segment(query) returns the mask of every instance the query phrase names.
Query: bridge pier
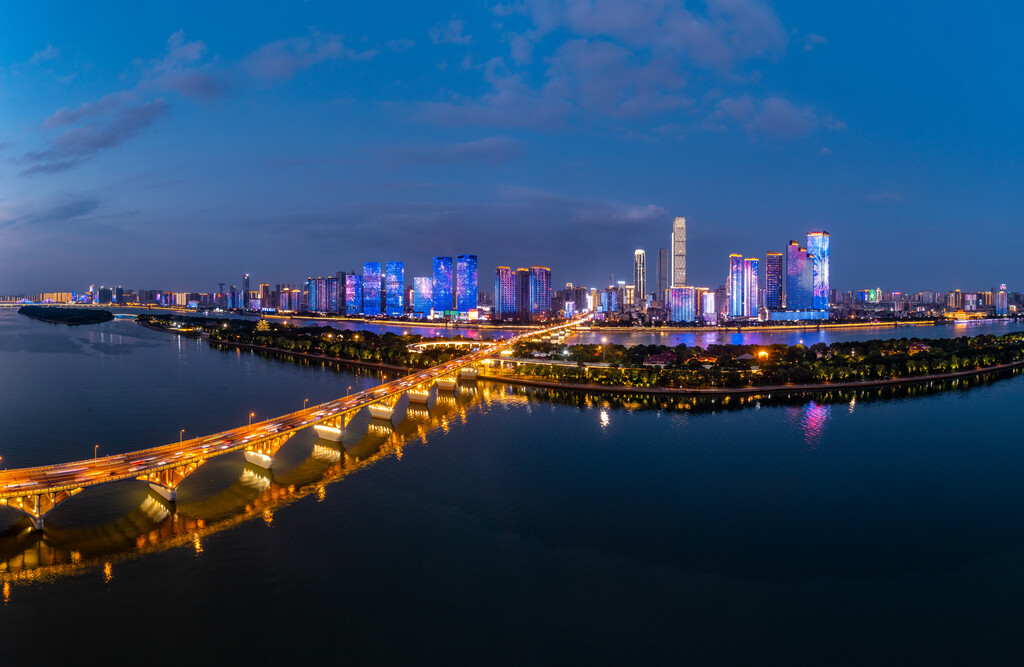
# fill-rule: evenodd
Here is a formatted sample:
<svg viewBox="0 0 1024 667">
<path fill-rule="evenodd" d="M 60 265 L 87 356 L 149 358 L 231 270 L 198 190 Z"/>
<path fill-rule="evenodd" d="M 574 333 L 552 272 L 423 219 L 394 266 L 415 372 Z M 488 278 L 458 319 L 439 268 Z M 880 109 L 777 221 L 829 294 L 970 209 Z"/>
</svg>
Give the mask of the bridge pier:
<svg viewBox="0 0 1024 667">
<path fill-rule="evenodd" d="M 147 482 L 151 490 L 169 502 L 175 502 L 178 487 L 189 475 L 206 462 L 206 459 L 198 459 L 179 466 L 167 468 L 149 473 L 136 478 L 137 480 Z"/>
<path fill-rule="evenodd" d="M 397 395 L 393 396 L 389 396 L 367 406 L 372 418 L 391 422 L 394 412 L 394 408 L 400 398 Z"/>
<path fill-rule="evenodd" d="M 293 432 L 283 434 L 274 436 L 260 440 L 247 446 L 243 453 L 247 462 L 256 466 L 266 469 L 270 469 L 274 461 L 274 457 L 281 446 L 290 439 L 293 434 Z"/>
<path fill-rule="evenodd" d="M 449 391 L 457 391 L 457 378 L 453 376 L 444 376 L 436 378 L 435 382 L 440 390 Z"/>
<path fill-rule="evenodd" d="M 40 532 L 44 530 L 44 517 L 60 504 L 84 489 L 76 488 L 44 493 L 11 497 L 0 499 L 0 504 L 4 505 L 25 515 L 31 520 L 33 529 Z"/>
<path fill-rule="evenodd" d="M 467 366 L 460 369 L 459 374 L 459 378 L 462 379 L 475 380 L 479 373 L 478 369 L 471 367 Z"/>
<path fill-rule="evenodd" d="M 313 427 L 319 437 L 320 438 L 334 442 L 341 442 L 345 434 L 348 425 L 356 414 L 355 412 L 347 412 L 340 415 L 334 416 L 320 423 L 314 425 Z"/>
<path fill-rule="evenodd" d="M 422 386 L 417 386 L 407 391 L 406 394 L 409 398 L 410 403 L 421 403 L 425 404 L 429 402 L 430 390 L 429 386 L 424 387 Z"/>
</svg>

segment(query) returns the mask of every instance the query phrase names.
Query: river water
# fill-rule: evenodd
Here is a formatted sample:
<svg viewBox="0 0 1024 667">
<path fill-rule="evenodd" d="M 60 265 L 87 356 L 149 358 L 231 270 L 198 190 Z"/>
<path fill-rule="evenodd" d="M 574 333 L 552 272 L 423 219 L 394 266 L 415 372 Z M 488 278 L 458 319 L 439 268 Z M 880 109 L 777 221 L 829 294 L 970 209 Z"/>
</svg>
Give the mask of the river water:
<svg viewBox="0 0 1024 667">
<path fill-rule="evenodd" d="M 1019 375 L 1000 380 L 963 382 L 950 389 L 832 395 L 813 401 L 761 398 L 727 404 L 538 392 L 481 382 L 438 397 L 429 410 L 410 408 L 395 428 L 362 417 L 340 450 L 304 431 L 285 444 L 271 473 L 246 465 L 239 453 L 212 460 L 180 486 L 177 505 L 160 504 L 138 481 L 87 489 L 48 515 L 46 536 L 28 533 L 17 513 L 0 508 L 0 575 L 7 582 L 0 610 L 5 663 L 142 656 L 149 662 L 331 659 L 356 664 L 692 663 L 713 664 L 1015 663 L 1021 655 L 1024 612 L 1024 454 L 1017 417 L 1024 389 Z M 233 351 L 147 330 L 127 320 L 76 328 L 33 321 L 0 311 L 0 465 L 15 467 L 82 458 L 146 447 L 242 424 L 252 411 L 266 418 L 379 382 L 381 376 Z"/>
</svg>

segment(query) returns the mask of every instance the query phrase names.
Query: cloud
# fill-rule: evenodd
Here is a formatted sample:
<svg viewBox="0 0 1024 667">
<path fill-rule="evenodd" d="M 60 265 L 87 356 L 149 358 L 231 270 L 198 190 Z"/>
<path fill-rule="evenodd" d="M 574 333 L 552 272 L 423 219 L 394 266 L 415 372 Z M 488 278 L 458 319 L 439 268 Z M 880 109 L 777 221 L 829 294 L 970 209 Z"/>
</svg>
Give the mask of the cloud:
<svg viewBox="0 0 1024 667">
<path fill-rule="evenodd" d="M 46 48 L 33 54 L 31 61 L 32 64 L 37 64 L 41 62 L 49 61 L 55 59 L 60 56 L 61 50 L 48 43 Z"/>
<path fill-rule="evenodd" d="M 799 106 L 782 97 L 774 96 L 761 100 L 757 100 L 749 96 L 741 96 L 736 98 L 725 98 L 719 101 L 711 118 L 712 122 L 733 122 L 743 128 L 752 135 L 764 135 L 778 138 L 793 139 L 808 135 L 824 123 L 812 107 Z"/>
<path fill-rule="evenodd" d="M 206 44 L 201 40 L 187 41 L 183 31 L 179 31 L 168 37 L 166 54 L 149 62 L 142 74 L 139 88 L 173 92 L 185 97 L 201 99 L 210 99 L 222 96 L 229 88 L 228 78 L 211 63 L 199 64 L 206 52 Z"/>
<path fill-rule="evenodd" d="M 74 109 L 64 108 L 58 110 L 43 122 L 43 127 L 49 129 L 73 124 L 84 118 L 103 115 L 121 109 L 136 98 L 136 94 L 130 90 L 109 94 L 94 102 L 87 102 Z"/>
<path fill-rule="evenodd" d="M 803 49 L 808 52 L 813 51 L 816 46 L 828 44 L 828 40 L 823 36 L 815 34 L 808 34 L 806 37 Z"/>
<path fill-rule="evenodd" d="M 137 104 L 130 104 L 131 97 L 120 98 L 118 104 L 104 103 L 102 112 L 96 112 L 94 107 L 87 113 L 79 113 L 74 119 L 91 118 L 101 113 L 105 115 L 85 125 L 69 128 L 49 142 L 48 147 L 42 151 L 30 152 L 24 155 L 25 161 L 37 163 L 22 173 L 26 174 L 53 173 L 66 170 L 87 159 L 100 151 L 118 146 L 142 131 L 159 118 L 166 114 L 169 107 L 166 101 L 161 98 L 148 102 Z M 67 125 L 66 121 L 55 125 Z"/>
<path fill-rule="evenodd" d="M 392 151 L 391 163 L 426 164 L 448 164 L 472 162 L 499 163 L 515 159 L 523 153 L 519 143 L 512 138 L 496 136 L 466 142 L 436 146 L 409 148 L 403 148 Z"/>
<path fill-rule="evenodd" d="M 415 45 L 415 41 L 407 39 L 392 39 L 387 41 L 385 46 L 389 51 L 396 52 L 403 52 L 409 50 Z"/>
<path fill-rule="evenodd" d="M 242 61 L 242 68 L 256 79 L 279 81 L 291 79 L 298 71 L 324 62 L 339 60 L 350 60 L 355 61 L 372 59 L 377 53 L 376 49 L 357 52 L 346 47 L 341 35 L 314 33 L 310 37 L 290 38 L 269 43 Z"/>
<path fill-rule="evenodd" d="M 430 38 L 434 44 L 442 44 L 447 43 L 461 45 L 469 45 L 472 41 L 472 35 L 464 34 L 464 20 L 453 18 L 445 23 L 439 24 L 429 31 Z"/>
<path fill-rule="evenodd" d="M 67 221 L 87 215 L 99 208 L 100 202 L 95 198 L 79 196 L 65 195 L 20 218 L 22 223 L 32 225 L 48 225 Z"/>
<path fill-rule="evenodd" d="M 904 196 L 900 193 L 889 190 L 883 190 L 876 193 L 871 193 L 866 196 L 866 200 L 874 202 L 900 202 L 904 200 Z"/>
<path fill-rule="evenodd" d="M 0 142 L 0 151 L 6 150 L 8 148 L 12 146 L 12 142 Z"/>
</svg>

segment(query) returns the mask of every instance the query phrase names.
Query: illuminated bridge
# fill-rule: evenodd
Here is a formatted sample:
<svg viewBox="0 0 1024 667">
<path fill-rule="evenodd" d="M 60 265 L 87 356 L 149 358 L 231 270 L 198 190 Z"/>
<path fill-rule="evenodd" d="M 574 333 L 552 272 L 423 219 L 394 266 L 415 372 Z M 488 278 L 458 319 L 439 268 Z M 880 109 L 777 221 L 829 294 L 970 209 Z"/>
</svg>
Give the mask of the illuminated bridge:
<svg viewBox="0 0 1024 667">
<path fill-rule="evenodd" d="M 365 407 L 374 418 L 391 420 L 396 403 L 406 394 L 411 402 L 426 402 L 433 385 L 445 390 L 455 389 L 459 378 L 473 379 L 484 361 L 521 342 L 571 331 L 589 319 L 589 315 L 565 323 L 530 331 L 472 352 L 456 359 L 344 397 L 271 419 L 197 438 L 137 451 L 60 464 L 0 471 L 0 504 L 29 516 L 35 529 L 42 530 L 44 517 L 58 505 L 88 487 L 130 479 L 146 482 L 155 492 L 173 502 L 180 483 L 211 458 L 242 449 L 248 463 L 269 469 L 279 448 L 301 429 L 313 427 L 321 438 L 340 442 L 352 418 Z"/>
</svg>

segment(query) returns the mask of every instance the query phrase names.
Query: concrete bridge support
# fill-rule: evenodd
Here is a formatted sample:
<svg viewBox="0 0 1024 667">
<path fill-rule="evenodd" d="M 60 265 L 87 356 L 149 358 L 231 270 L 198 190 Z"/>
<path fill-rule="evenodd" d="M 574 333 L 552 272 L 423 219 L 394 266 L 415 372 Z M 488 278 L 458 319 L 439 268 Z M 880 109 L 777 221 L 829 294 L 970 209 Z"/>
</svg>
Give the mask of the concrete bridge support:
<svg viewBox="0 0 1024 667">
<path fill-rule="evenodd" d="M 367 406 L 372 418 L 387 421 L 391 421 L 394 413 L 394 408 L 400 396 L 394 395 L 382 399 Z"/>
<path fill-rule="evenodd" d="M 334 442 L 341 442 L 345 434 L 348 425 L 354 417 L 357 412 L 351 411 L 334 416 L 320 423 L 314 425 L 314 429 L 320 438 Z"/>
<path fill-rule="evenodd" d="M 405 393 L 409 398 L 410 403 L 420 403 L 425 404 L 429 401 L 430 391 L 430 385 L 421 385 L 410 389 Z"/>
<path fill-rule="evenodd" d="M 176 501 L 177 488 L 189 475 L 206 462 L 205 458 L 186 462 L 180 466 L 161 470 L 137 477 L 136 480 L 147 482 L 151 490 L 169 502 Z"/>
<path fill-rule="evenodd" d="M 1 504 L 24 514 L 30 518 L 34 530 L 43 531 L 44 517 L 57 506 L 82 490 L 82 488 L 65 490 L 6 498 L 0 500 Z"/>
<path fill-rule="evenodd" d="M 293 433 L 289 432 L 284 434 L 271 436 L 257 441 L 246 447 L 244 454 L 246 461 L 254 465 L 267 469 L 271 468 L 274 461 L 274 457 L 279 449 L 292 437 Z"/>
<path fill-rule="evenodd" d="M 459 379 L 475 380 L 479 373 L 478 369 L 474 367 L 467 366 L 460 369 L 459 374 Z"/>
<path fill-rule="evenodd" d="M 453 392 L 457 390 L 457 378 L 454 376 L 443 376 L 436 378 L 435 382 L 440 390 Z"/>
</svg>

